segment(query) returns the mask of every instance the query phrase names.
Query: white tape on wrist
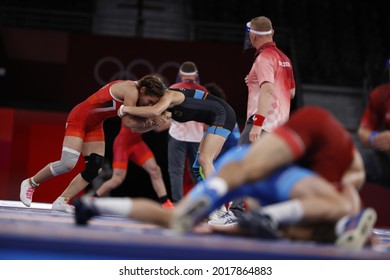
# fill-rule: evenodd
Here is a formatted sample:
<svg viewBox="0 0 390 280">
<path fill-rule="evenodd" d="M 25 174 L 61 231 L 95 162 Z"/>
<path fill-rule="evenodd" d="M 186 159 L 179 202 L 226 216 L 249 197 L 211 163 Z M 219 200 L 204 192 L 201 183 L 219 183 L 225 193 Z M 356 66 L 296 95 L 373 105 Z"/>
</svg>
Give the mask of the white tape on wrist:
<svg viewBox="0 0 390 280">
<path fill-rule="evenodd" d="M 124 115 L 123 110 L 124 105 L 121 105 L 119 108 L 118 113 L 118 115 L 121 119 Z"/>
</svg>

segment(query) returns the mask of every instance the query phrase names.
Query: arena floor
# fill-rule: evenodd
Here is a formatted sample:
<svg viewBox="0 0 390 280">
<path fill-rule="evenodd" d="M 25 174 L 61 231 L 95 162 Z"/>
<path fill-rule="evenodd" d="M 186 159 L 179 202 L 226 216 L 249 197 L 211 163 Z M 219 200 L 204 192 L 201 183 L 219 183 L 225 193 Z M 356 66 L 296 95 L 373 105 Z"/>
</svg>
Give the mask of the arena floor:
<svg viewBox="0 0 390 280">
<path fill-rule="evenodd" d="M 252 260 L 321 259 L 349 259 L 353 260 L 364 259 L 390 259 L 390 229 L 374 229 L 375 245 L 356 251 L 346 250 L 330 245 L 321 245 L 312 243 L 284 241 L 263 241 L 251 238 L 233 237 L 214 234 L 189 234 L 182 236 L 175 235 L 169 230 L 160 228 L 153 225 L 111 216 L 103 216 L 92 219 L 87 227 L 82 227 L 75 225 L 73 215 L 50 210 L 51 204 L 33 203 L 31 208 L 24 207 L 20 201 L 0 201 L 0 259 L 7 260 L 97 260 L 127 259 L 148 260 L 153 259 L 214 260 L 237 259 Z"/>
</svg>

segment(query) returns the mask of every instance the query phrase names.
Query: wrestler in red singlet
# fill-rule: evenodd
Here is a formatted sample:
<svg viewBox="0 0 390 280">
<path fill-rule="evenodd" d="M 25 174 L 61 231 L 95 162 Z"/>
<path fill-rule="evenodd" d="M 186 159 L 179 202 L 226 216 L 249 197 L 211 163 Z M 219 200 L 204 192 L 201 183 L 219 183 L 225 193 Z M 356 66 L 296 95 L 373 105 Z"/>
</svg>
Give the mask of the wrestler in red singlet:
<svg viewBox="0 0 390 280">
<path fill-rule="evenodd" d="M 119 100 L 114 97 L 111 92 L 111 86 L 116 83 L 121 82 L 121 79 L 110 83 L 99 89 L 99 90 L 84 101 L 74 107 L 67 118 L 65 136 L 75 136 L 84 139 L 84 142 L 99 141 L 104 141 L 103 123 L 106 119 L 117 116 L 117 111 L 122 104 L 124 100 Z"/>
<path fill-rule="evenodd" d="M 342 126 L 330 113 L 319 107 L 310 106 L 306 108 L 304 107 L 291 116 L 288 122 L 283 126 L 276 129 L 274 133 L 287 141 L 296 158 L 300 157 L 298 164 L 311 170 L 316 172 L 330 182 L 340 182 L 344 172 L 348 169 L 351 164 L 353 159 L 354 145 L 351 138 L 346 130 Z"/>
<path fill-rule="evenodd" d="M 153 153 L 143 140 L 141 134 L 132 132 L 131 129 L 128 129 L 122 126 L 121 130 L 115 139 L 113 146 L 113 161 L 112 165 L 113 169 L 118 169 L 127 170 L 128 164 L 128 159 L 140 166 L 143 166 L 145 162 L 149 159 L 154 157 Z"/>
</svg>

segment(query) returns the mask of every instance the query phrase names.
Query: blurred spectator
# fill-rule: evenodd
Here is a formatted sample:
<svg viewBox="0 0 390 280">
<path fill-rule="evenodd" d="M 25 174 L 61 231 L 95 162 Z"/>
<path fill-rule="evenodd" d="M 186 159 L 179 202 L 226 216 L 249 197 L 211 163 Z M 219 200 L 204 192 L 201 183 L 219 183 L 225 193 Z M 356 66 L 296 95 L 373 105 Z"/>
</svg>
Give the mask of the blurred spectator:
<svg viewBox="0 0 390 280">
<path fill-rule="evenodd" d="M 192 121 L 181 123 L 172 119 L 169 129 L 168 150 L 168 171 L 170 179 L 172 201 L 175 203 L 182 199 L 184 194 L 183 187 L 184 168 L 192 166 L 195 161 L 200 142 L 204 134 L 204 124 L 198 122 Z M 207 91 L 204 87 L 199 84 L 199 76 L 197 67 L 195 63 L 190 61 L 185 61 L 180 67 L 175 84 L 171 85 L 170 88 L 179 88 L 198 89 L 203 91 Z M 191 167 L 189 173 L 190 172 L 193 183 L 197 183 L 197 179 Z M 187 165 L 185 164 L 187 159 L 189 161 Z"/>
<path fill-rule="evenodd" d="M 363 145 L 370 149 L 363 149 L 362 153 L 367 175 L 366 180 L 369 182 L 377 183 L 390 188 L 390 82 L 388 82 L 375 87 L 370 93 L 368 103 L 365 108 L 358 131 L 358 136 Z M 386 67 L 390 78 L 390 57 L 386 62 Z"/>
</svg>

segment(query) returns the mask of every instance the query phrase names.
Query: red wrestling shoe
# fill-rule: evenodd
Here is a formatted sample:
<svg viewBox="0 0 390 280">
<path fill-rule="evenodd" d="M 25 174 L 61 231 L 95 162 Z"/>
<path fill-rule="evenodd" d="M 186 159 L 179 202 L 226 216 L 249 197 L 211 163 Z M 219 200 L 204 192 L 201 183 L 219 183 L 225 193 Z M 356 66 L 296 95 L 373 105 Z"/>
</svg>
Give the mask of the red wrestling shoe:
<svg viewBox="0 0 390 280">
<path fill-rule="evenodd" d="M 173 208 L 176 206 L 168 199 L 166 202 L 162 203 L 162 207 L 165 208 Z"/>
</svg>

